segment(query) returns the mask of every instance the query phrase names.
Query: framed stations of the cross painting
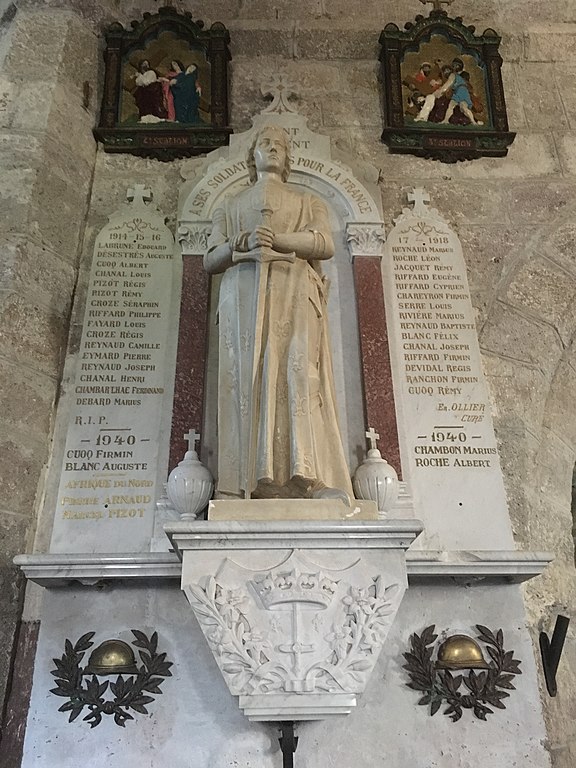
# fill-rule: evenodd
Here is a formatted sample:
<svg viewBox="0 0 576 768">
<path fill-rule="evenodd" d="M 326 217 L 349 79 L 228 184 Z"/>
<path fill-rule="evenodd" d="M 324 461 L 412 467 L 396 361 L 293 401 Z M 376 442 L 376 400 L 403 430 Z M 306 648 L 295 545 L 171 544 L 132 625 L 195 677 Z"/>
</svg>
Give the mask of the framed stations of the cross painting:
<svg viewBox="0 0 576 768">
<path fill-rule="evenodd" d="M 189 13 L 181 14 L 171 7 L 164 7 L 156 14 L 145 13 L 141 21 L 132 21 L 132 30 L 127 30 L 119 23 L 112 24 L 106 32 L 105 79 L 100 124 L 94 131 L 96 138 L 102 142 L 106 151 L 128 153 L 165 160 L 207 152 L 227 143 L 231 129 L 228 124 L 228 88 L 229 34 L 225 26 L 217 21 L 207 30 L 202 21 L 194 21 Z"/>
<path fill-rule="evenodd" d="M 406 23 L 403 31 L 394 22 L 387 25 L 380 36 L 382 73 L 384 86 L 385 122 L 382 139 L 394 153 L 407 153 L 448 162 L 473 159 L 483 156 L 504 157 L 516 134 L 509 131 L 501 73 L 502 59 L 499 53 L 500 37 L 493 29 L 486 29 L 482 35 L 476 35 L 474 26 L 465 26 L 461 17 L 451 18 L 441 6 L 451 4 L 453 0 L 420 0 L 424 4 L 431 2 L 433 6 L 428 18 L 418 14 L 414 22 Z"/>
</svg>

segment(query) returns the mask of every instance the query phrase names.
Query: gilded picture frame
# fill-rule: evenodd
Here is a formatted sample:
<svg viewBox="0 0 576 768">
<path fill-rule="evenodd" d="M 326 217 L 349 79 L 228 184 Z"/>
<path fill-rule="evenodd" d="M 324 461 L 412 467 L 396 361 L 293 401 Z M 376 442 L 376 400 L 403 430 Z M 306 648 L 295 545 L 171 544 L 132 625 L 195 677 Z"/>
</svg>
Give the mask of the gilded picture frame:
<svg viewBox="0 0 576 768">
<path fill-rule="evenodd" d="M 105 79 L 100 122 L 94 133 L 107 152 L 120 152 L 166 160 L 208 152 L 227 143 L 232 130 L 229 126 L 228 89 L 229 34 L 225 26 L 217 21 L 207 30 L 202 21 L 194 21 L 189 13 L 180 13 L 171 7 L 164 7 L 156 14 L 144 13 L 142 21 L 132 21 L 132 29 L 127 30 L 119 23 L 112 24 L 106 32 Z"/>
<path fill-rule="evenodd" d="M 516 135 L 509 130 L 501 72 L 502 60 L 499 50 L 501 39 L 494 29 L 486 29 L 482 35 L 476 35 L 474 26 L 465 26 L 461 17 L 450 18 L 445 10 L 433 9 L 427 17 L 419 15 L 402 30 L 394 23 L 388 24 L 380 35 L 382 76 L 384 88 L 384 127 L 381 138 L 393 153 L 407 153 L 448 162 L 485 157 L 504 157 Z"/>
</svg>

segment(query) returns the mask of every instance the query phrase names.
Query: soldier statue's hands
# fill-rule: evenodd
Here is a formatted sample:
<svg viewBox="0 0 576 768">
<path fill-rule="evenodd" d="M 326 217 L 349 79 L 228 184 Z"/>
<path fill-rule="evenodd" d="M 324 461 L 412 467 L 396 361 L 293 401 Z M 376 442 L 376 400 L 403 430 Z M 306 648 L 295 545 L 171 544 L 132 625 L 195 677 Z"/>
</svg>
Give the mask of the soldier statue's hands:
<svg viewBox="0 0 576 768">
<path fill-rule="evenodd" d="M 264 226 L 259 226 L 248 236 L 248 247 L 249 251 L 261 247 L 267 247 L 272 248 L 274 240 L 274 233 L 268 228 Z"/>
<path fill-rule="evenodd" d="M 232 257 L 232 263 L 235 264 L 243 262 L 249 262 L 266 263 L 274 261 L 281 261 L 294 262 L 295 258 L 295 252 L 277 252 L 274 248 L 277 238 L 269 228 L 261 225 L 256 227 L 248 236 L 245 242 L 248 250 L 237 251 L 233 250 Z"/>
</svg>

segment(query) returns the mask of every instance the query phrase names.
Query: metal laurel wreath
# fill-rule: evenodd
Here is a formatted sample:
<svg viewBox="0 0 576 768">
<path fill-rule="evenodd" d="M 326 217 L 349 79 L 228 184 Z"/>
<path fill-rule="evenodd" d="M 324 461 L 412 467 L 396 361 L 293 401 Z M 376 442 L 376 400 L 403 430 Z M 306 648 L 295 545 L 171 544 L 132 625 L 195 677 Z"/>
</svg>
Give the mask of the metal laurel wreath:
<svg viewBox="0 0 576 768">
<path fill-rule="evenodd" d="M 125 678 L 120 674 L 115 681 L 100 682 L 94 673 L 90 678 L 86 676 L 80 664 L 86 652 L 92 645 L 93 632 L 85 633 L 74 645 L 67 639 L 65 643 L 65 651 L 60 659 L 53 659 L 57 669 L 50 671 L 56 679 L 57 687 L 50 690 L 52 694 L 70 699 L 59 708 L 59 712 L 69 712 L 69 722 L 74 721 L 83 711 L 86 706 L 89 710 L 82 720 L 89 722 L 92 729 L 100 723 L 104 715 L 113 715 L 115 724 L 124 727 L 127 721 L 135 719 L 129 710 L 142 714 L 148 714 L 147 705 L 154 701 L 154 694 L 162 694 L 160 687 L 164 677 L 171 677 L 170 669 L 172 662 L 166 661 L 166 653 L 157 653 L 158 634 L 154 632 L 149 639 L 144 632 L 137 630 L 131 630 L 135 638 L 131 643 L 138 648 L 141 663 L 136 674 Z M 109 690 L 115 698 L 104 699 L 104 695 Z"/>
<path fill-rule="evenodd" d="M 503 650 L 503 633 L 501 628 L 494 633 L 485 626 L 476 625 L 479 640 L 485 643 L 487 652 L 491 659 L 486 670 L 475 672 L 472 668 L 468 675 L 460 674 L 454 675 L 448 670 L 439 671 L 432 659 L 434 644 L 438 636 L 434 633 L 435 625 L 425 628 L 420 636 L 413 634 L 410 639 L 412 651 L 402 654 L 407 662 L 403 668 L 409 672 L 410 681 L 407 686 L 424 694 L 418 702 L 419 705 L 430 706 L 430 714 L 434 715 L 444 703 L 448 705 L 444 712 L 454 722 L 459 721 L 465 709 L 471 710 L 477 719 L 486 720 L 488 714 L 493 714 L 494 709 L 505 709 L 504 699 L 510 696 L 508 690 L 516 689 L 512 681 L 515 676 L 521 674 L 519 667 L 520 661 L 514 658 L 514 652 Z"/>
</svg>

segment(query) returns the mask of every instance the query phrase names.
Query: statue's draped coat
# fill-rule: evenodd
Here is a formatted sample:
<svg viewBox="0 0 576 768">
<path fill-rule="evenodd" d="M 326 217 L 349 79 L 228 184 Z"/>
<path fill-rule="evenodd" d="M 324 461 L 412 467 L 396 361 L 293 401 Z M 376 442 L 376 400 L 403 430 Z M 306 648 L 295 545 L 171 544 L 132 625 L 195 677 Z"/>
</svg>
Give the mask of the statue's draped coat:
<svg viewBox="0 0 576 768">
<path fill-rule="evenodd" d="M 220 494 L 243 495 L 247 487 L 251 493 L 260 480 L 282 487 L 295 477 L 324 483 L 353 495 L 337 422 L 327 323 L 327 283 L 318 263 L 296 258 L 293 263 L 277 261 L 262 265 L 252 262 L 239 263 L 227 268 L 221 282 L 218 307 L 219 339 L 218 428 L 218 490 Z M 269 227 L 276 233 L 290 233 L 311 230 L 320 233 L 332 244 L 325 204 L 313 195 L 294 192 L 286 183 L 266 187 L 266 205 L 263 186 L 257 185 L 229 200 L 215 212 L 208 247 L 209 251 L 242 232 L 250 232 L 263 222 L 262 207 L 273 210 Z M 253 467 L 248 466 L 253 455 Z"/>
</svg>

